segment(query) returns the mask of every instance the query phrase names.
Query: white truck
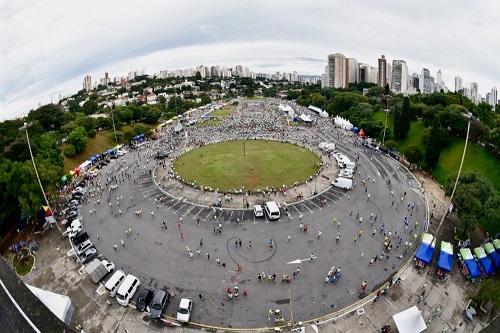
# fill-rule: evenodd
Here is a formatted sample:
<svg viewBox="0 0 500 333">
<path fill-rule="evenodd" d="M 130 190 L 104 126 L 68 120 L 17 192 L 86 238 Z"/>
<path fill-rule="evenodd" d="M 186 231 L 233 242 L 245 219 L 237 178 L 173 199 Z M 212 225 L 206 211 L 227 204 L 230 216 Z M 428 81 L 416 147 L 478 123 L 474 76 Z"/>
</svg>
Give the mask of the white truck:
<svg viewBox="0 0 500 333">
<path fill-rule="evenodd" d="M 333 186 L 346 190 L 348 190 L 352 189 L 353 182 L 352 179 L 342 178 L 344 177 L 338 177 L 340 178 L 336 178 L 332 183 Z"/>
</svg>

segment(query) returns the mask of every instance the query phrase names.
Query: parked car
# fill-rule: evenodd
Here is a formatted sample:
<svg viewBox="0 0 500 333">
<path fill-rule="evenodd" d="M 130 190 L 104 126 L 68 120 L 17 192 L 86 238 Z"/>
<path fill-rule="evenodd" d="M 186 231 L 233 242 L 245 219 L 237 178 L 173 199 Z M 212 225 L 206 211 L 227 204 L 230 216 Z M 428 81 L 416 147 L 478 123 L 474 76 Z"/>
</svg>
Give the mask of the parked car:
<svg viewBox="0 0 500 333">
<path fill-rule="evenodd" d="M 156 319 L 160 318 L 163 314 L 164 309 L 169 301 L 170 297 L 169 293 L 163 290 L 156 290 L 154 293 L 153 299 L 152 299 L 150 307 L 150 317 Z"/>
<path fill-rule="evenodd" d="M 92 243 L 90 240 L 87 240 L 83 242 L 74 248 L 76 252 L 78 256 L 79 255 L 94 245 Z"/>
<path fill-rule="evenodd" d="M 185 323 L 189 322 L 192 309 L 192 300 L 187 298 L 182 298 L 180 301 L 176 317 L 177 321 Z"/>
<path fill-rule="evenodd" d="M 349 169 L 345 169 L 340 171 L 338 177 L 348 178 L 352 178 L 353 177 L 353 173 L 347 170 L 351 170 Z"/>
<path fill-rule="evenodd" d="M 101 260 L 101 262 L 102 264 L 108 272 L 109 273 L 114 271 L 115 269 L 115 264 L 112 262 L 105 259 Z"/>
<path fill-rule="evenodd" d="M 149 306 L 154 294 L 152 290 L 145 288 L 141 288 L 138 293 L 138 297 L 136 303 L 136 309 L 141 312 L 146 310 Z"/>
<path fill-rule="evenodd" d="M 253 212 L 255 217 L 263 217 L 264 215 L 264 211 L 261 205 L 254 205 L 253 208 Z"/>
<path fill-rule="evenodd" d="M 82 264 L 85 264 L 89 262 L 94 259 L 97 255 L 97 251 L 94 247 L 90 247 L 92 248 L 89 248 L 79 255 Z"/>
<path fill-rule="evenodd" d="M 74 245 L 77 246 L 85 241 L 89 239 L 89 237 L 86 231 L 82 230 L 80 231 L 73 236 L 75 237 L 70 237 Z"/>
</svg>

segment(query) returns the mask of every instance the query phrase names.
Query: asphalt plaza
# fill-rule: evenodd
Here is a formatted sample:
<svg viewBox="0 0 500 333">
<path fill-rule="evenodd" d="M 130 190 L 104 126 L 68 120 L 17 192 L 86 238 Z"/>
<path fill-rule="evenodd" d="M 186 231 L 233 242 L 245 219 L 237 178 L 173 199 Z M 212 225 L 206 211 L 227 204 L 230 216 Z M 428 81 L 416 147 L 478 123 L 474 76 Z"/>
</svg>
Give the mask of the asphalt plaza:
<svg viewBox="0 0 500 333">
<path fill-rule="evenodd" d="M 289 205 L 279 221 L 271 222 L 265 218 L 255 219 L 251 211 L 234 209 L 218 212 L 211 208 L 197 205 L 171 197 L 156 186 L 149 171 L 155 166 L 153 161 L 136 170 L 140 174 L 137 184 L 126 182 L 120 183 L 117 192 L 124 197 L 120 207 L 122 214 L 118 213 L 118 207 L 101 204 L 93 215 L 88 214 L 90 207 L 84 203 L 82 210 L 85 225 L 98 249 L 126 271 L 139 277 L 143 286 L 168 289 L 174 296 L 166 314 L 173 315 L 180 297 L 189 297 L 195 300 L 192 319 L 197 322 L 219 326 L 236 327 L 260 327 L 275 324 L 267 319 L 269 309 L 280 308 L 286 320 L 290 319 L 290 304 L 293 311 L 293 321 L 307 320 L 321 316 L 354 302 L 359 296 L 359 284 L 366 279 L 370 290 L 387 280 L 406 260 L 412 251 L 407 251 L 402 259 L 397 258 L 403 251 L 392 251 L 388 260 L 384 259 L 373 265 L 369 264 L 370 259 L 383 251 L 383 234 L 378 231 L 383 223 L 386 230 L 398 230 L 409 241 L 414 235 L 404 229 L 403 216 L 411 214 L 413 225 L 418 221 L 422 227 L 425 217 L 425 205 L 420 194 L 410 186 L 416 186 L 409 174 L 391 159 L 371 150 L 366 152 L 363 147 L 343 147 L 340 143 L 337 148 L 355 159 L 359 152 L 357 185 L 347 193 L 331 188 L 313 198 Z M 326 274 L 332 265 L 342 268 L 342 277 L 336 285 L 324 284 Z M 277 274 L 276 282 L 258 282 L 257 274 Z M 228 300 L 225 290 L 239 286 L 240 296 L 236 299 Z M 281 283 L 281 277 L 285 274 L 292 275 L 300 265 L 300 273 L 289 283 Z M 378 216 L 374 224 L 378 232 L 372 237 L 369 224 L 371 212 Z M 297 264 L 287 264 L 293 260 L 310 258 L 311 254 L 318 258 Z M 371 195 L 368 201 L 364 186 L 358 181 L 363 178 L 368 179 L 367 190 Z M 131 154 L 124 158 L 124 167 L 134 165 Z M 298 223 L 309 224 L 307 234 L 298 229 Z M 214 234 L 213 227 L 221 223 L 223 230 L 222 234 Z M 119 244 L 122 238 L 126 244 L 114 252 L 113 245 Z M 410 212 L 407 208 L 408 202 L 416 202 L 416 208 Z M 358 241 L 354 241 L 361 228 L 365 231 Z M 166 220 L 167 230 L 161 230 L 161 220 Z M 242 239 L 242 246 L 235 247 L 234 240 Z M 144 212 L 140 217 L 133 215 L 138 208 Z M 124 230 L 132 227 L 132 236 L 127 236 Z M 186 246 L 196 254 L 190 259 Z M 182 216 L 181 231 L 177 224 Z M 273 248 L 269 249 L 269 241 L 273 240 Z M 337 243 L 336 238 L 340 231 L 341 239 Z M 248 293 L 247 297 L 242 296 L 244 288 Z M 200 247 L 200 257 L 194 251 Z M 394 191 L 394 197 L 390 197 L 390 191 Z M 99 241 L 93 236 L 99 233 Z M 215 263 L 218 256 L 221 264 Z M 108 169 L 117 167 L 109 164 Z M 319 229 L 322 237 L 317 238 Z M 199 247 L 201 238 L 204 246 Z"/>
</svg>

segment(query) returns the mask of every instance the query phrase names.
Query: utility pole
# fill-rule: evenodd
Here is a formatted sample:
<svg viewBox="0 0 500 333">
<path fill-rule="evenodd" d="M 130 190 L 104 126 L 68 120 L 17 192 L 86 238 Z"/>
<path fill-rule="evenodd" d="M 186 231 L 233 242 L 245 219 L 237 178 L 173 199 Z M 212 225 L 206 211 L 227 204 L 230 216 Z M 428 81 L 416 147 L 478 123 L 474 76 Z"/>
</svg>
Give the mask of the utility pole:
<svg viewBox="0 0 500 333">
<path fill-rule="evenodd" d="M 113 129 L 114 133 L 115 143 L 118 144 L 117 138 L 115 125 L 113 113 L 113 109 L 111 110 L 111 114 Z"/>
<path fill-rule="evenodd" d="M 25 130 L 28 146 L 32 162 L 37 179 L 46 204 L 52 214 L 54 214 L 54 212 L 51 208 L 42 184 L 40 179 L 36 165 L 32 151 L 31 145 L 29 139 L 28 128 L 32 126 L 32 124 L 30 123 L 24 123 L 24 125 L 18 129 L 21 130 L 19 131 Z M 57 227 L 60 232 L 61 230 L 60 226 L 57 224 L 57 220 L 56 222 L 56 227 Z"/>
</svg>

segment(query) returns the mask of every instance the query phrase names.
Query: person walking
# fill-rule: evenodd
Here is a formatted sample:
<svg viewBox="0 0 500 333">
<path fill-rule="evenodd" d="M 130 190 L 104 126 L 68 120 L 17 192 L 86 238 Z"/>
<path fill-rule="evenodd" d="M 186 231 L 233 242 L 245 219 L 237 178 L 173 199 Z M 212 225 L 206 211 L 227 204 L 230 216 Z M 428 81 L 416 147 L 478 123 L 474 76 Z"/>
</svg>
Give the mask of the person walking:
<svg viewBox="0 0 500 333">
<path fill-rule="evenodd" d="M 114 251 L 116 252 L 117 250 L 117 246 L 115 243 L 113 246 Z"/>
<path fill-rule="evenodd" d="M 322 231 L 321 228 L 318 232 L 317 239 L 319 239 L 320 238 L 322 234 Z"/>
<path fill-rule="evenodd" d="M 125 243 L 124 243 L 123 239 L 121 239 L 121 243 L 122 247 L 125 247 Z"/>
<path fill-rule="evenodd" d="M 291 240 L 291 236 L 292 235 L 288 234 L 287 241 L 290 242 Z"/>
</svg>

